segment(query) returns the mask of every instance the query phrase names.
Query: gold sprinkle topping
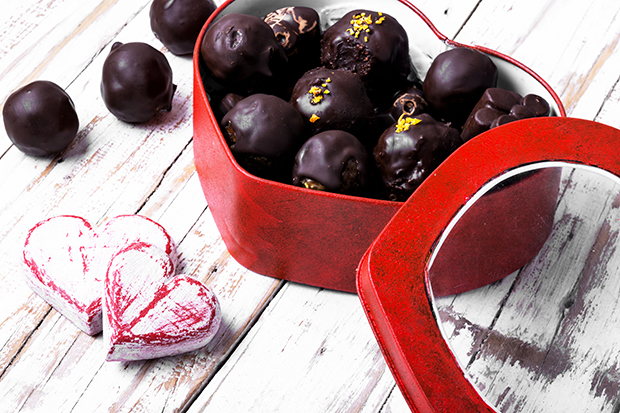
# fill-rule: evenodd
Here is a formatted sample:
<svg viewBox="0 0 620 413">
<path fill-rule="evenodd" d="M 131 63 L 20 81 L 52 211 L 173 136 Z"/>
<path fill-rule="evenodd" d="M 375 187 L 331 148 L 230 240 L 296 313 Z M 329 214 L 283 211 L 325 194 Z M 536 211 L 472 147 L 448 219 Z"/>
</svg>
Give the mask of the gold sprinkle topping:
<svg viewBox="0 0 620 413">
<path fill-rule="evenodd" d="M 362 13 L 354 15 L 350 21 L 352 27 L 345 30 L 349 35 L 359 38 L 360 34 L 366 33 L 370 34 L 371 30 L 370 26 L 373 24 L 381 24 L 384 22 L 385 18 L 381 12 L 378 13 L 379 18 L 373 22 L 371 14 Z M 364 35 L 364 41 L 368 43 L 368 36 Z"/>
<path fill-rule="evenodd" d="M 317 114 L 312 114 L 312 115 L 309 120 L 312 123 L 314 123 L 321 118 L 316 115 Z"/>
<path fill-rule="evenodd" d="M 410 126 L 412 126 L 416 125 L 422 121 L 418 118 L 406 117 L 404 112 L 399 118 L 397 123 L 396 126 L 396 132 L 399 133 L 409 130 Z"/>
<path fill-rule="evenodd" d="M 322 81 L 321 86 L 312 86 L 307 93 L 313 96 L 309 102 L 314 105 L 319 104 L 323 100 L 325 95 L 330 94 L 330 91 L 326 88 L 328 88 L 328 83 L 330 83 L 332 79 L 328 78 L 323 82 Z"/>
</svg>

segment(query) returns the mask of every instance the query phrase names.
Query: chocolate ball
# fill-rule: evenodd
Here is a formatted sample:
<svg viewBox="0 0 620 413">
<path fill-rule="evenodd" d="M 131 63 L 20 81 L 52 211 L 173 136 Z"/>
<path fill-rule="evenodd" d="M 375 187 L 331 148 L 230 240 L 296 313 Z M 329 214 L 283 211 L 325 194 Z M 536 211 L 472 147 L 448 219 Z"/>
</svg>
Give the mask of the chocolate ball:
<svg viewBox="0 0 620 413">
<path fill-rule="evenodd" d="M 338 21 L 324 32 L 322 41 L 321 58 L 322 64 L 328 68 L 348 70 L 358 74 L 367 86 L 369 95 L 377 106 L 381 106 L 385 100 L 391 101 L 395 93 L 403 88 L 412 69 L 409 53 L 409 43 L 407 33 L 397 20 L 388 14 L 366 10 L 353 10 L 345 15 Z"/>
<path fill-rule="evenodd" d="M 422 182 L 455 150 L 461 145 L 462 141 L 457 130 L 442 123 L 435 121 L 429 114 L 421 114 L 415 117 L 404 116 L 395 124 L 384 131 L 373 151 L 373 157 L 389 199 L 396 201 L 405 201 Z"/>
<path fill-rule="evenodd" d="M 64 90 L 53 82 L 45 81 L 35 81 L 16 90 L 7 98 L 3 110 L 4 125 L 8 136 L 15 146 L 21 151 L 29 155 L 38 156 L 52 155 L 63 150 L 75 139 L 79 126 L 78 117 L 72 100 Z"/>
<path fill-rule="evenodd" d="M 296 155 L 293 170 L 293 185 L 319 190 L 354 195 L 359 195 L 366 188 L 368 171 L 368 155 L 366 149 L 356 137 L 346 132 L 336 130 L 321 132 L 307 140 Z"/>
<path fill-rule="evenodd" d="M 200 32 L 206 21 L 215 10 L 216 6 L 212 0 L 153 0 L 150 10 L 150 21 L 151 29 L 159 40 L 175 55 L 185 55 L 193 53 L 196 42 Z"/>
<path fill-rule="evenodd" d="M 307 71 L 320 65 L 320 44 L 321 36 L 320 19 L 318 14 L 314 9 L 307 7 L 296 6 L 281 8 L 269 13 L 265 16 L 264 20 L 272 29 L 277 40 L 282 46 L 289 60 L 288 65 L 289 71 L 297 74 L 297 78 Z"/>
<path fill-rule="evenodd" d="M 201 57 L 206 67 L 215 78 L 230 88 L 232 92 L 243 94 L 247 92 L 272 92 L 272 88 L 277 87 L 274 78 L 283 71 L 287 60 L 286 54 L 282 46 L 276 39 L 270 26 L 260 18 L 255 16 L 237 13 L 231 13 L 224 16 L 210 26 L 202 40 L 201 47 Z"/>
<path fill-rule="evenodd" d="M 316 68 L 305 73 L 295 85 L 291 98 L 291 104 L 302 115 L 311 136 L 326 130 L 340 130 L 348 132 L 362 140 L 364 135 L 372 128 L 375 118 L 374 108 L 366 92 L 366 88 L 357 74 L 344 70 L 335 70 L 324 68 Z"/>
<path fill-rule="evenodd" d="M 130 123 L 141 123 L 149 120 L 162 110 L 167 111 L 171 110 L 173 95 L 176 87 L 173 83 L 173 77 L 172 70 L 165 56 L 148 44 L 137 42 L 124 44 L 117 42 L 112 45 L 111 50 L 104 63 L 101 85 L 101 93 L 106 106 L 110 112 L 120 120 Z"/>
<path fill-rule="evenodd" d="M 428 111 L 428 104 L 425 99 L 422 91 L 416 87 L 411 87 L 397 96 L 390 108 L 390 113 L 394 120 L 395 123 L 403 114 L 407 116 L 415 116 Z"/>
<path fill-rule="evenodd" d="M 452 123 L 454 127 L 460 128 L 463 124 L 486 89 L 496 85 L 498 76 L 497 67 L 487 55 L 473 49 L 458 47 L 440 54 L 434 59 L 423 82 L 423 88 L 424 96 L 436 115 L 437 119 Z"/>
<path fill-rule="evenodd" d="M 294 155 L 300 146 L 303 138 L 304 125 L 300 114 L 287 102 L 275 96 L 263 94 L 253 94 L 235 104 L 222 119 L 220 126 L 231 151 L 240 165 L 249 172 L 261 177 L 279 180 L 288 180 L 290 176 L 290 169 Z"/>
</svg>

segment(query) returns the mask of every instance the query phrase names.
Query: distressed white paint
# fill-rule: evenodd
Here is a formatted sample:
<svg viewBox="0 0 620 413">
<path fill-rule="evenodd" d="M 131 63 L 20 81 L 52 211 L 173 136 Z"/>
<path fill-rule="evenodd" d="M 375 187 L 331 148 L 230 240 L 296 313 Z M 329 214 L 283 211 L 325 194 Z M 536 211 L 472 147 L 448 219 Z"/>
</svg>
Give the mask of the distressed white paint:
<svg viewBox="0 0 620 413">
<path fill-rule="evenodd" d="M 249 272 L 237 264 L 226 251 L 200 189 L 192 160 L 191 60 L 170 55 L 149 30 L 147 0 L 53 1 L 7 2 L 0 25 L 0 101 L 21 84 L 37 79 L 51 80 L 66 88 L 76 105 L 80 121 L 79 138 L 57 158 L 33 159 L 14 149 L 0 127 L 0 275 L 3 287 L 0 292 L 0 411 L 174 411 L 189 407 L 190 411 L 256 411 L 254 405 L 263 411 L 404 412 L 408 410 L 386 367 L 355 296 L 286 283 Z M 174 357 L 129 363 L 105 362 L 106 347 L 102 336 L 90 337 L 79 330 L 33 293 L 21 279 L 20 255 L 28 229 L 41 220 L 61 214 L 80 215 L 95 224 L 108 222 L 113 216 L 139 213 L 160 222 L 178 242 L 179 270 L 205 283 L 220 299 L 223 321 L 215 337 L 205 348 Z M 580 297 L 593 309 L 571 323 L 586 334 L 574 335 L 569 325 L 557 323 L 559 333 L 553 337 L 529 312 L 519 311 L 520 299 L 535 287 L 545 291 L 558 303 L 571 283 L 554 291 L 516 274 L 494 286 L 439 302 L 447 329 L 460 360 L 471 361 L 470 373 L 492 399 L 509 386 L 529 401 L 522 411 L 532 411 L 595 382 L 592 393 L 579 396 L 599 411 L 612 410 L 605 398 L 618 380 L 615 352 L 597 344 L 611 332 L 614 318 L 604 310 L 614 306 L 614 276 L 602 276 L 600 285 Z M 617 126 L 619 9 L 617 2 L 539 1 L 426 1 L 415 2 L 445 34 L 460 41 L 481 44 L 509 53 L 541 74 L 560 94 L 573 115 Z M 163 113 L 146 125 L 124 125 L 107 112 L 99 94 L 100 69 L 113 41 L 144 41 L 163 51 L 169 59 L 177 86 L 171 113 Z M 483 336 L 493 322 L 499 332 L 565 345 L 569 353 L 591 365 L 575 365 L 553 381 L 532 381 L 528 370 L 483 346 Z M 617 257 L 606 249 L 599 267 L 610 274 Z M 588 230 L 589 240 L 574 246 L 586 260 L 585 245 L 601 238 Z M 608 223 L 609 234 L 617 230 L 612 215 L 597 222 Z M 508 412 L 514 405 L 505 396 L 499 407 Z M 533 323 L 524 331 L 518 327 L 523 319 Z"/>
</svg>

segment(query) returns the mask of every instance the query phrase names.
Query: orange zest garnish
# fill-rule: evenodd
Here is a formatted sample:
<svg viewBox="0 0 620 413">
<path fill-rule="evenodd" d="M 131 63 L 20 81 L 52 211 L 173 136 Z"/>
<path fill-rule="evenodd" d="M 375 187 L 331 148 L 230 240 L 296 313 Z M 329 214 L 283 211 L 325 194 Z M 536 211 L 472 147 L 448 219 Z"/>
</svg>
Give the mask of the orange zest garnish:
<svg viewBox="0 0 620 413">
<path fill-rule="evenodd" d="M 418 118 L 406 117 L 404 112 L 399 118 L 396 125 L 396 132 L 399 133 L 409 130 L 410 127 L 416 125 L 422 121 Z"/>
</svg>

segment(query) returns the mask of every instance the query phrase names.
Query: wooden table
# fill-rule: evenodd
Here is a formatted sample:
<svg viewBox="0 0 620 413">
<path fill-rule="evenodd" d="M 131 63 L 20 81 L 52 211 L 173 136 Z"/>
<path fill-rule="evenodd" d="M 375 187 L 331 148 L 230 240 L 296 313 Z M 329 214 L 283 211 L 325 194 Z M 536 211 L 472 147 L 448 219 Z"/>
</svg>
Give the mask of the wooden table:
<svg viewBox="0 0 620 413">
<path fill-rule="evenodd" d="M 84 0 L 18 1 L 3 0 L 0 28 L 0 103 L 18 86 L 37 79 L 51 80 L 66 89 L 76 104 L 81 127 L 76 141 L 58 157 L 30 158 L 12 146 L 3 128 L 0 132 L 0 279 L 0 411 L 85 412 L 124 411 L 147 412 L 402 412 L 409 411 L 381 354 L 356 296 L 281 281 L 247 271 L 230 257 L 215 226 L 194 170 L 192 147 L 192 63 L 190 57 L 177 57 L 168 52 L 149 29 L 149 0 Z M 560 224 L 540 256 L 558 267 L 541 278 L 534 264 L 494 285 L 454 297 L 436 300 L 448 340 L 483 394 L 502 411 L 578 412 L 619 411 L 620 362 L 617 300 L 620 281 L 614 279 L 615 245 L 620 228 L 614 183 L 591 180 L 586 172 L 566 173 L 557 219 Z M 26 231 L 43 218 L 72 213 L 99 224 L 119 214 L 142 214 L 166 226 L 179 245 L 181 269 L 206 283 L 220 298 L 224 319 L 217 336 L 205 349 L 180 356 L 134 363 L 106 362 L 102 336 L 90 337 L 77 329 L 31 291 L 23 281 L 20 256 Z M 620 127 L 620 2 L 608 0 L 588 2 L 573 0 L 427 0 L 415 2 L 446 35 L 459 41 L 487 46 L 517 58 L 545 78 L 561 97 L 569 115 Z M 172 110 L 143 125 L 128 125 L 117 120 L 105 108 L 99 90 L 101 67 L 114 41 L 144 41 L 163 51 L 171 64 L 177 86 Z M 563 246 L 569 244 L 574 258 L 558 258 Z M 597 187 L 601 198 L 591 197 Z"/>
</svg>

